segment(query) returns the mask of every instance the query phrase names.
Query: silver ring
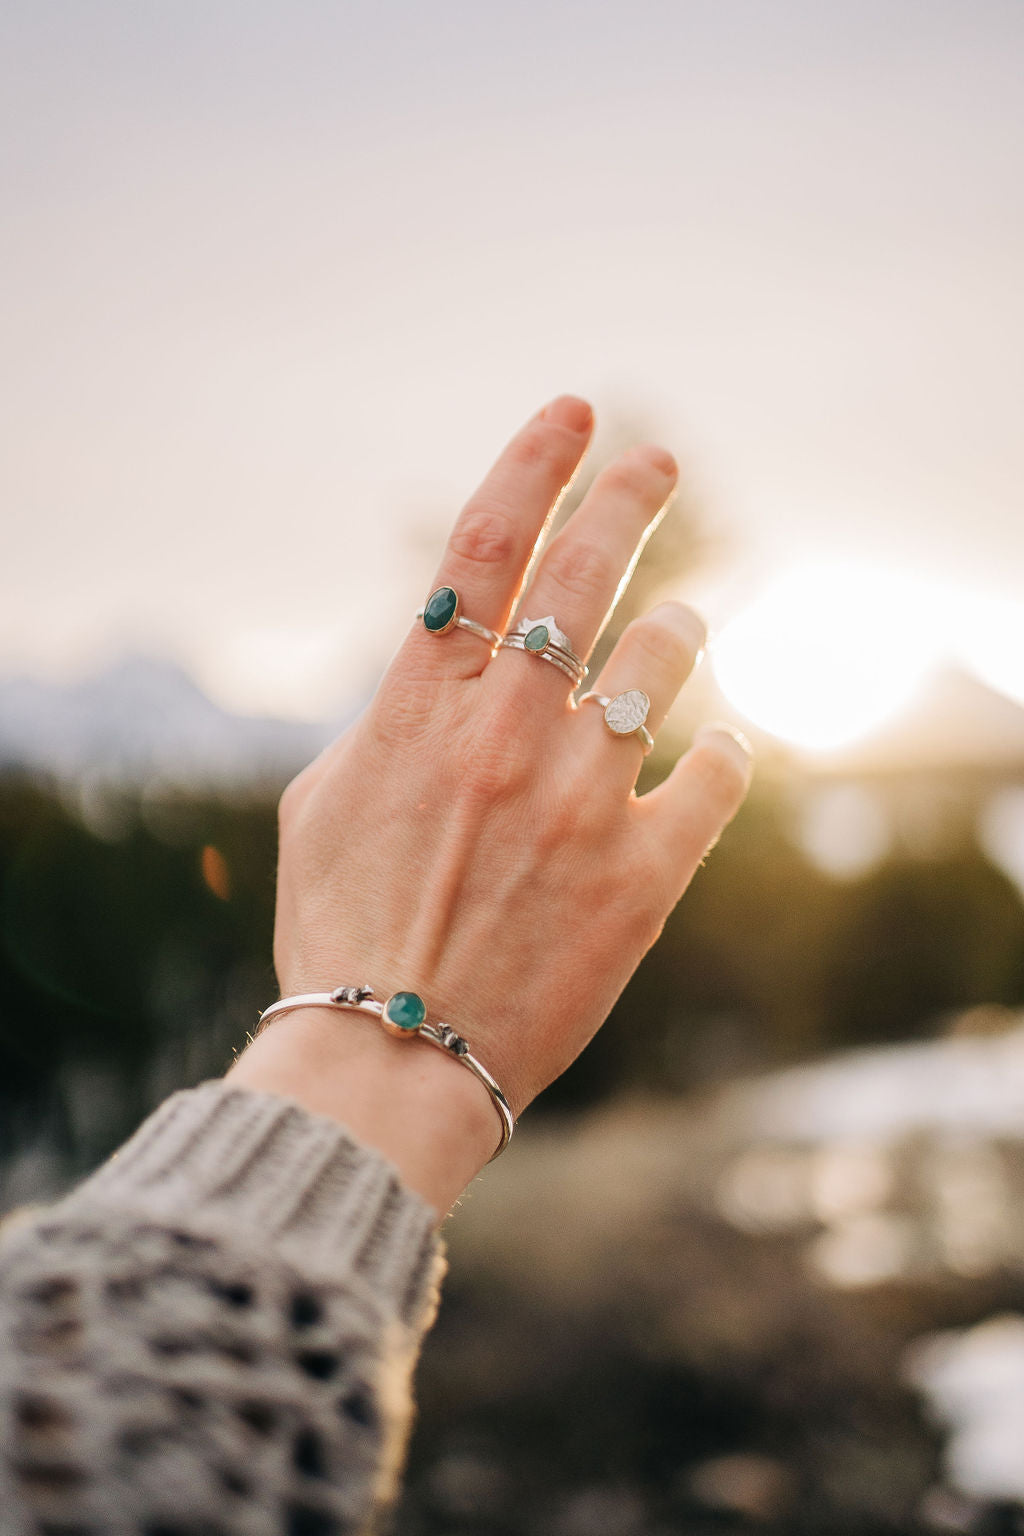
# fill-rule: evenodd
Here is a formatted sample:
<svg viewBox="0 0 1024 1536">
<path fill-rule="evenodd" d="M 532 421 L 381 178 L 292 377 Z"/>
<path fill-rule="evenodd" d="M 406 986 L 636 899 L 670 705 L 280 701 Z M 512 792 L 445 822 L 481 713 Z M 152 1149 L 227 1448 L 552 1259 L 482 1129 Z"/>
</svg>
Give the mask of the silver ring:
<svg viewBox="0 0 1024 1536">
<path fill-rule="evenodd" d="M 458 626 L 485 641 L 494 656 L 501 642 L 501 636 L 495 631 L 486 626 L 464 616 L 459 612 L 460 599 L 454 588 L 443 586 L 431 593 L 424 607 L 417 612 L 416 617 L 421 620 L 429 633 L 442 636 Z"/>
<path fill-rule="evenodd" d="M 592 700 L 603 709 L 606 728 L 616 736 L 636 735 L 641 743 L 644 756 L 648 755 L 654 746 L 654 739 L 645 724 L 652 704 L 647 694 L 639 689 L 631 689 L 620 693 L 611 698 L 592 691 L 583 694 L 576 702 L 580 705 Z"/>
<path fill-rule="evenodd" d="M 541 652 L 532 652 L 546 661 L 557 667 L 569 680 L 574 690 L 580 685 L 586 674 L 586 668 L 581 672 L 578 666 L 569 662 L 563 655 L 552 650 L 548 650 Z M 522 638 L 517 636 L 511 637 L 506 636 L 501 643 L 504 648 L 527 651 Z"/>
<path fill-rule="evenodd" d="M 588 675 L 588 669 L 574 651 L 568 637 L 557 626 L 551 615 L 539 620 L 522 618 L 501 642 L 504 647 L 522 650 L 557 666 L 573 683 L 574 688 L 578 687 Z"/>
</svg>

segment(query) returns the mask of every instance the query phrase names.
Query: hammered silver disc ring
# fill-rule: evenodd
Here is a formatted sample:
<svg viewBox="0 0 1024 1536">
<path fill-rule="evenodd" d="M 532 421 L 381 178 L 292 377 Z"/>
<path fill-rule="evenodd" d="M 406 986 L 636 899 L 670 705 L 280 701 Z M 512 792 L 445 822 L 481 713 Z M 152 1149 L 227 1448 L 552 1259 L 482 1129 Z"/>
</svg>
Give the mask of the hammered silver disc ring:
<svg viewBox="0 0 1024 1536">
<path fill-rule="evenodd" d="M 640 740 L 644 756 L 650 753 L 654 745 L 654 740 L 645 723 L 648 717 L 651 705 L 650 697 L 641 689 L 631 689 L 620 693 L 611 698 L 593 691 L 583 694 L 577 702 L 580 706 L 587 702 L 594 702 L 603 709 L 606 728 L 614 735 L 620 737 L 634 735 Z"/>
</svg>

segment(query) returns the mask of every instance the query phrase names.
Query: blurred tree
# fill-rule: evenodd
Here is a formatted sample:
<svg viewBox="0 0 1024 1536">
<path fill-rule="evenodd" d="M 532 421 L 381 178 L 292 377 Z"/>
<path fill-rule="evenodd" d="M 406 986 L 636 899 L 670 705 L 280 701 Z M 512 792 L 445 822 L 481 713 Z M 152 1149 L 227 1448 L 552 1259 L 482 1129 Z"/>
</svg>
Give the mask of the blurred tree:
<svg viewBox="0 0 1024 1536">
<path fill-rule="evenodd" d="M 190 805 L 172 842 L 149 829 L 140 797 L 122 796 L 119 836 L 103 840 L 84 827 L 57 798 L 35 786 L 7 783 L 0 794 L 0 986 L 4 1000 L 0 1028 L 0 1156 L 34 1136 L 40 1122 L 47 1122 L 74 1170 L 106 1154 L 169 1088 L 222 1072 L 274 985 L 270 962 L 275 826 L 273 806 L 206 802 Z M 203 848 L 215 848 L 231 880 L 227 899 L 214 893 L 204 875 Z M 85 1103 L 89 1094 L 104 1100 L 103 1106 Z"/>
<path fill-rule="evenodd" d="M 828 1043 L 836 1045 L 890 1040 L 932 1034 L 941 1015 L 981 1002 L 1018 1005 L 1023 1001 L 1024 933 L 1020 896 L 1008 878 L 975 849 L 964 848 L 957 856 L 931 861 L 903 859 L 887 863 L 849 890 L 841 909 L 841 924 L 822 983 L 821 1010 L 828 1023 Z"/>
</svg>

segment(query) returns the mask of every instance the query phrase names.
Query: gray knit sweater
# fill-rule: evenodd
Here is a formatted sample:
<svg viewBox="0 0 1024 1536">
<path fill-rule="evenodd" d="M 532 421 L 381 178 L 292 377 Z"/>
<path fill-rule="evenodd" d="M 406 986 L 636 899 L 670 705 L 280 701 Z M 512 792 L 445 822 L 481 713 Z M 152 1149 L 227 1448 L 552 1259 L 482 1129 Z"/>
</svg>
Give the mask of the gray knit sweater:
<svg viewBox="0 0 1024 1536">
<path fill-rule="evenodd" d="M 435 1305 L 440 1258 L 432 1210 L 400 1184 L 394 1169 L 335 1124 L 279 1097 L 211 1081 L 167 1100 L 116 1155 L 60 1204 L 11 1218 L 0 1233 L 0 1533 L 10 1536 L 331 1536 L 367 1530 L 393 1491 L 408 1428 L 411 1366 Z"/>
</svg>

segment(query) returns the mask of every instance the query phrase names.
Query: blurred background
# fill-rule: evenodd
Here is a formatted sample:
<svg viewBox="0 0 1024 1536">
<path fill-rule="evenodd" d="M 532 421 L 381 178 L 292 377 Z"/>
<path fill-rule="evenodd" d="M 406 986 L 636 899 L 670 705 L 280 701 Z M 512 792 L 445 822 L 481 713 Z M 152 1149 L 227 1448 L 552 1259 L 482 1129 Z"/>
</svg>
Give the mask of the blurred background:
<svg viewBox="0 0 1024 1536">
<path fill-rule="evenodd" d="M 656 782 L 709 714 L 741 724 L 759 750 L 756 787 L 592 1048 L 526 1115 L 512 1151 L 473 1186 L 448 1230 L 452 1274 L 427 1350 L 399 1536 L 691 1536 L 728 1531 L 998 1534 L 1024 1530 L 1024 441 L 1024 11 L 1012 0 L 776 0 L 380 4 L 51 1 L 0 7 L 0 390 L 6 427 L 0 493 L 0 1210 L 50 1199 L 108 1153 L 169 1090 L 222 1072 L 276 988 L 270 964 L 275 798 L 290 775 L 362 708 L 430 583 L 452 515 L 519 422 L 564 389 L 595 402 L 599 436 L 572 498 L 618 446 L 653 436 L 681 456 L 686 478 L 604 640 L 660 595 L 682 596 L 708 614 L 713 645 L 660 737 L 640 788 Z"/>
</svg>

